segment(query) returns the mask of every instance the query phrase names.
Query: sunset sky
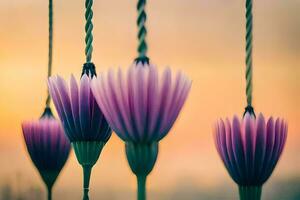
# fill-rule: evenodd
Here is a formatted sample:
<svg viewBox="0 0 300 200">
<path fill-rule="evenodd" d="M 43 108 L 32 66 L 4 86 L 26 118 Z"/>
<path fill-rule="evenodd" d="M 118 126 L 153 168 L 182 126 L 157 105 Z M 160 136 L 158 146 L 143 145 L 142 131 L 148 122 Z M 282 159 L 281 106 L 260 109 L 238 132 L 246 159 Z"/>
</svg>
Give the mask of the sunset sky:
<svg viewBox="0 0 300 200">
<path fill-rule="evenodd" d="M 212 134 L 213 123 L 219 118 L 231 117 L 235 114 L 241 117 L 246 104 L 244 72 L 244 36 L 245 32 L 244 17 L 244 0 L 148 0 L 147 10 L 148 14 L 148 32 L 149 54 L 151 61 L 161 69 L 169 65 L 174 70 L 183 70 L 193 81 L 191 93 L 178 119 L 170 133 L 160 144 L 160 154 L 156 165 L 148 180 L 149 190 L 168 191 L 180 186 L 184 182 L 190 182 L 201 188 L 216 188 L 224 183 L 235 187 L 222 164 L 215 149 Z M 0 147 L 0 185 L 10 181 L 18 174 L 31 185 L 43 185 L 26 151 L 20 123 L 25 120 L 38 119 L 44 108 L 46 96 L 46 78 L 48 34 L 48 0 L 0 0 Z M 254 0 L 254 94 L 254 106 L 257 113 L 262 112 L 266 116 L 284 117 L 288 122 L 289 128 L 286 148 L 278 165 L 267 185 L 271 185 L 274 180 L 300 177 L 300 31 L 300 1 L 290 0 L 272 0 L 258 1 Z M 116 67 L 128 68 L 136 56 L 136 0 L 94 0 L 94 49 L 93 60 L 99 73 Z M 79 79 L 84 59 L 84 0 L 54 0 L 54 53 L 53 74 L 59 74 L 68 79 L 72 73 Z M 135 179 L 128 166 L 124 151 L 124 143 L 114 134 L 103 150 L 100 159 L 94 169 L 91 184 L 91 196 L 95 195 L 97 189 L 111 191 L 135 191 Z M 72 151 L 70 158 L 60 176 L 54 190 L 54 198 L 57 190 L 79 190 L 81 186 L 81 170 Z"/>
</svg>

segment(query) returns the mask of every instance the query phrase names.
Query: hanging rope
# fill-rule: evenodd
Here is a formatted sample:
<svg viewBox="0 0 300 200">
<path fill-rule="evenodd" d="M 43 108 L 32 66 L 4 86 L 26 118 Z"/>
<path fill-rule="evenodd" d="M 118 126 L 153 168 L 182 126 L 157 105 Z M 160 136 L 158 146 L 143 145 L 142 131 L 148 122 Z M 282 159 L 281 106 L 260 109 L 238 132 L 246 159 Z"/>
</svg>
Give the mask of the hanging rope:
<svg viewBox="0 0 300 200">
<path fill-rule="evenodd" d="M 52 73 L 52 66 L 53 48 L 53 0 L 49 0 L 49 7 L 48 5 L 49 13 L 48 19 L 49 21 L 49 32 L 48 54 L 48 75 L 46 76 L 50 77 Z M 46 103 L 46 107 L 49 107 L 50 105 L 51 98 L 48 89 Z"/>
<path fill-rule="evenodd" d="M 93 0 L 86 0 L 85 3 L 86 10 L 85 15 L 86 22 L 85 29 L 86 34 L 85 39 L 86 46 L 85 51 L 86 59 L 86 63 L 90 63 L 92 58 L 93 46 L 92 47 L 93 37 L 93 33 L 92 35 L 93 27 L 92 19 L 93 17 L 93 12 L 92 10 Z"/>
<path fill-rule="evenodd" d="M 138 58 L 136 58 L 136 62 L 149 63 L 149 58 L 147 57 L 147 53 L 148 47 L 146 42 L 146 38 L 147 32 L 145 25 L 147 18 L 146 11 L 145 13 L 146 0 L 138 0 L 137 8 L 138 14 L 137 22 L 138 30 L 138 49 L 137 47 L 138 53 Z"/>
<path fill-rule="evenodd" d="M 246 0 L 246 91 L 247 101 L 247 105 L 245 113 L 248 112 L 249 112 L 255 115 L 254 112 L 252 105 L 252 89 L 253 91 L 252 84 L 252 36 L 253 21 L 252 8 L 252 0 Z"/>
<path fill-rule="evenodd" d="M 97 75 L 96 74 L 95 65 L 91 62 L 92 58 L 93 48 L 92 44 L 93 42 L 93 33 L 92 35 L 93 27 L 92 19 L 93 17 L 93 12 L 92 10 L 93 0 L 86 0 L 85 3 L 85 9 L 86 7 L 85 16 L 86 21 L 85 28 L 85 34 L 86 32 L 85 41 L 86 46 L 85 48 L 86 62 L 83 66 L 81 77 L 82 76 L 85 74 L 92 77 Z"/>
</svg>

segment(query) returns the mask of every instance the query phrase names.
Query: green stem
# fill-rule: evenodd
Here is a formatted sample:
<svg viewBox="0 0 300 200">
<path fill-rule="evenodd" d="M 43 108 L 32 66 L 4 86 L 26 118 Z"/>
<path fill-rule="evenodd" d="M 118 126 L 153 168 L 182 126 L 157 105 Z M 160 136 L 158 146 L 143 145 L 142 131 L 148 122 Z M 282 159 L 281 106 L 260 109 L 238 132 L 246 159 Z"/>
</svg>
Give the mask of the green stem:
<svg viewBox="0 0 300 200">
<path fill-rule="evenodd" d="M 48 200 L 52 200 L 52 186 L 47 186 L 47 198 Z"/>
<path fill-rule="evenodd" d="M 83 185 L 83 200 L 89 200 L 88 191 L 89 193 L 89 188 L 90 178 L 91 174 L 92 166 L 86 165 L 84 166 L 83 167 L 84 182 Z"/>
<path fill-rule="evenodd" d="M 262 190 L 262 186 L 239 186 L 239 190 L 240 200 L 260 200 L 261 198 Z"/>
<path fill-rule="evenodd" d="M 100 155 L 102 149 L 105 144 L 105 142 L 97 141 L 75 141 L 71 143 L 73 147 L 78 161 L 82 167 L 83 169 L 83 192 L 84 192 L 83 196 L 83 200 L 87 200 L 89 199 L 88 195 L 89 189 L 89 185 L 91 174 L 92 168 L 96 163 Z"/>
<path fill-rule="evenodd" d="M 138 187 L 137 196 L 138 198 L 136 199 L 141 200 L 146 200 L 146 180 L 147 176 L 137 176 Z"/>
</svg>

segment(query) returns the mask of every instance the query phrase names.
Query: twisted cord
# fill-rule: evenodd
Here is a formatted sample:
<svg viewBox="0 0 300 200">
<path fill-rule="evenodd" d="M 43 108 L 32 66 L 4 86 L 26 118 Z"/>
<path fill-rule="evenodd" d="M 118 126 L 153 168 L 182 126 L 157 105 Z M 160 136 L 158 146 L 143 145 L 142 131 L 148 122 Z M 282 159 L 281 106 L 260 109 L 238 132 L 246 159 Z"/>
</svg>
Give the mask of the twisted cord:
<svg viewBox="0 0 300 200">
<path fill-rule="evenodd" d="M 146 41 L 147 32 L 145 24 L 147 19 L 147 16 L 145 11 L 146 1 L 147 0 L 138 0 L 137 8 L 138 14 L 137 22 L 138 30 L 138 47 L 137 49 L 138 53 L 138 57 L 136 60 L 137 62 L 140 61 L 143 63 L 145 62 L 149 62 L 149 58 L 147 57 L 147 53 L 148 47 Z"/>
<path fill-rule="evenodd" d="M 247 105 L 250 107 L 252 107 L 252 89 L 253 91 L 252 84 L 252 31 L 253 25 L 252 6 L 252 0 L 246 0 L 246 87 Z"/>
<path fill-rule="evenodd" d="M 48 72 L 47 77 L 50 77 L 52 73 L 52 67 L 53 49 L 53 0 L 49 0 L 49 7 L 48 5 L 49 13 L 48 19 L 49 21 L 49 36 L 48 41 L 49 39 L 48 48 Z M 46 107 L 49 107 L 50 105 L 51 98 L 50 96 L 49 89 L 47 92 Z"/>
<path fill-rule="evenodd" d="M 93 12 L 92 10 L 93 0 L 86 0 L 85 3 L 86 10 L 85 15 L 86 22 L 85 29 L 86 34 L 85 38 L 86 48 L 85 47 L 86 62 L 89 63 L 91 62 L 93 49 L 92 43 L 93 41 L 93 33 L 92 35 L 93 27 L 92 19 L 93 17 Z"/>
</svg>

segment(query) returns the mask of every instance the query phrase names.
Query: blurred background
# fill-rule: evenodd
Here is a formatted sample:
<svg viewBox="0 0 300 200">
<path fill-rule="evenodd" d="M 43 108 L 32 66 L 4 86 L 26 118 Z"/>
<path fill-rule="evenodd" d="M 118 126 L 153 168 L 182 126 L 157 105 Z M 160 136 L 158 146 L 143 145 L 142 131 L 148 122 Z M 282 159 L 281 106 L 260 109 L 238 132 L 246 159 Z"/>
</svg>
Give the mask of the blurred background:
<svg viewBox="0 0 300 200">
<path fill-rule="evenodd" d="M 148 180 L 149 200 L 194 200 L 199 199 L 210 200 L 237 199 L 237 188 L 228 175 L 219 158 L 215 149 L 212 134 L 212 126 L 219 117 L 231 117 L 235 114 L 241 116 L 246 105 L 244 71 L 244 36 L 245 32 L 244 17 L 244 0 L 175 0 L 169 1 L 149 0 L 147 8 L 149 17 L 147 23 L 148 29 L 149 55 L 153 63 L 160 68 L 168 66 L 175 70 L 182 69 L 193 81 L 191 93 L 176 123 L 170 133 L 160 144 L 160 152 L 157 163 Z M 43 110 L 46 96 L 46 78 L 48 34 L 48 0 L 0 0 L 0 7 L 0 159 L 0 199 L 7 200 L 24 199 L 37 200 L 44 199 L 45 190 L 41 180 L 27 153 L 20 126 L 23 120 L 38 119 Z M 272 176 L 266 185 L 263 195 L 263 200 L 300 200 L 300 194 L 300 75 L 300 0 L 274 0 L 258 1 L 254 0 L 254 106 L 257 112 L 262 112 L 267 116 L 277 116 L 285 118 L 289 124 L 288 138 L 285 150 L 279 163 Z M 93 59 L 99 73 L 111 68 L 128 67 L 136 56 L 136 0 L 94 0 L 94 50 Z M 53 72 L 67 78 L 73 73 L 79 78 L 84 59 L 84 0 L 54 0 L 54 59 Z M 91 199 L 116 200 L 135 199 L 135 191 L 136 181 L 127 164 L 124 151 L 124 144 L 114 134 L 103 151 L 100 159 L 94 168 L 91 184 Z M 82 173 L 73 151 L 54 188 L 54 199 L 72 200 L 81 198 Z"/>
</svg>

